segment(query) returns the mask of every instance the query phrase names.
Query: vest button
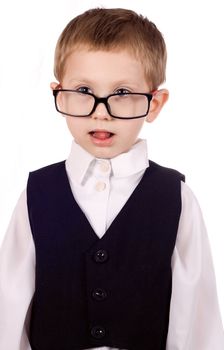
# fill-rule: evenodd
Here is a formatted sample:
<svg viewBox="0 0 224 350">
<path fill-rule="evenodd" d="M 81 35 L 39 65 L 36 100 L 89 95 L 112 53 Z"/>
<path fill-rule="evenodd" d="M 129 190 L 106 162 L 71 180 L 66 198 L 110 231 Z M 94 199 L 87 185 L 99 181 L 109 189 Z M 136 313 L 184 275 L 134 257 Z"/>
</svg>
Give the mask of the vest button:
<svg viewBox="0 0 224 350">
<path fill-rule="evenodd" d="M 105 337 L 105 329 L 103 327 L 99 326 L 96 326 L 92 328 L 91 331 L 91 335 L 96 339 L 101 339 Z"/>
<path fill-rule="evenodd" d="M 98 301 L 101 301 L 107 298 L 107 294 L 105 290 L 100 288 L 95 288 L 97 289 L 93 290 L 92 295 L 93 298 Z"/>
<path fill-rule="evenodd" d="M 94 255 L 94 258 L 95 262 L 100 263 L 106 262 L 108 259 L 108 254 L 106 250 L 100 249 L 102 250 L 98 250 Z"/>
</svg>

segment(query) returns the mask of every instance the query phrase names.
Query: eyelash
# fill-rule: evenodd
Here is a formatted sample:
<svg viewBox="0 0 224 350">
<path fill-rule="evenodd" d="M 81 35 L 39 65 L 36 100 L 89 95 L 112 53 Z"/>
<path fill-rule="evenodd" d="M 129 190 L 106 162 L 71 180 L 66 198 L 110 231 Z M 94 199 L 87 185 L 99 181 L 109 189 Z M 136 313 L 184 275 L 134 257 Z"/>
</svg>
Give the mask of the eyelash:
<svg viewBox="0 0 224 350">
<path fill-rule="evenodd" d="M 127 89 L 123 88 L 120 88 L 116 90 L 115 93 L 116 94 L 124 95 L 129 93 L 131 92 Z"/>
<path fill-rule="evenodd" d="M 82 86 L 76 89 L 77 92 L 88 93 L 92 93 L 92 90 L 86 86 Z"/>
<path fill-rule="evenodd" d="M 75 89 L 77 92 L 86 93 L 92 93 L 92 91 L 89 87 L 85 86 L 81 86 Z M 125 95 L 131 92 L 128 89 L 124 88 L 119 88 L 113 92 L 115 93 L 113 94 Z"/>
</svg>

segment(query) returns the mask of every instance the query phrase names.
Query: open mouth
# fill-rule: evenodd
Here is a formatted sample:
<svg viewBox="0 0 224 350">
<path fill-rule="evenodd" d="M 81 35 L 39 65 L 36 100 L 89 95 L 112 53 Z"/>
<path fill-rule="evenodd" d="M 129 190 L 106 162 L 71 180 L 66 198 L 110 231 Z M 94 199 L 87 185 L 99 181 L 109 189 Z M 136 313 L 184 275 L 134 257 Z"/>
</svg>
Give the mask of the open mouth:
<svg viewBox="0 0 224 350">
<path fill-rule="evenodd" d="M 103 130 L 93 130 L 95 131 L 91 131 L 89 134 L 94 138 L 100 140 L 106 140 L 111 138 L 114 134 L 110 132 Z"/>
</svg>

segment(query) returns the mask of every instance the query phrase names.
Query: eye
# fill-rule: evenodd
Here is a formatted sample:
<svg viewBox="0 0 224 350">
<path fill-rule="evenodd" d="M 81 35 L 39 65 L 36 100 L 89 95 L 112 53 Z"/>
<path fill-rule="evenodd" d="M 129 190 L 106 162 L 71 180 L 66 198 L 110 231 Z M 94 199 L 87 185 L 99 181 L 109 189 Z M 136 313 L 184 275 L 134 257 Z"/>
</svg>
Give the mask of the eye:
<svg viewBox="0 0 224 350">
<path fill-rule="evenodd" d="M 130 91 L 124 88 L 119 88 L 121 89 L 117 89 L 115 92 L 115 94 L 122 95 L 126 95 L 130 93 Z"/>
<path fill-rule="evenodd" d="M 85 86 L 82 86 L 76 89 L 77 93 L 78 92 L 84 93 L 82 94 L 88 93 L 92 93 L 91 89 L 89 87 Z"/>
</svg>

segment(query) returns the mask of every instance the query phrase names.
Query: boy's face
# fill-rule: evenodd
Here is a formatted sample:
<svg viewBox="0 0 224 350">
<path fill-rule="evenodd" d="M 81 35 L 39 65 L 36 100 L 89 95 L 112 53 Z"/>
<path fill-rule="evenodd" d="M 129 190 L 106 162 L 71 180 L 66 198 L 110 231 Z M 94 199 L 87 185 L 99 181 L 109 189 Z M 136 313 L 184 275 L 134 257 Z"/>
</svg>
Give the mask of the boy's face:
<svg viewBox="0 0 224 350">
<path fill-rule="evenodd" d="M 98 97 L 104 97 L 110 94 L 125 90 L 129 92 L 136 92 L 149 93 L 150 89 L 146 80 L 143 68 L 141 63 L 125 50 L 117 52 L 118 51 L 89 51 L 85 48 L 72 53 L 67 59 L 65 73 L 63 79 L 60 83 L 63 89 L 71 89 L 88 92 L 92 93 Z M 98 158 L 112 158 L 129 150 L 132 145 L 136 143 L 140 131 L 144 122 L 145 118 L 123 120 L 114 118 L 109 115 L 104 104 L 100 103 L 92 115 L 88 117 L 77 117 L 65 116 L 68 127 L 76 142 L 88 152 Z M 55 89 L 58 83 L 52 83 L 50 88 Z M 157 104 L 151 100 L 151 106 L 154 105 L 154 110 Z M 154 114 L 151 119 L 155 119 Z"/>
</svg>

